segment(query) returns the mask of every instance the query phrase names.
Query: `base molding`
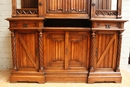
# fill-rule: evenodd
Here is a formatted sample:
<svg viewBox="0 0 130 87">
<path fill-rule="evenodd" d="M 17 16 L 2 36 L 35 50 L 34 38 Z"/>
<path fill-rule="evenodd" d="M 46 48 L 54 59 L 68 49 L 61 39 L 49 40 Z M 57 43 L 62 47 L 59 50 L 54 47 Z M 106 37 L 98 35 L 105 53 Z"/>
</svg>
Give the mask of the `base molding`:
<svg viewBox="0 0 130 87">
<path fill-rule="evenodd" d="M 45 83 L 45 77 L 42 72 L 42 75 L 40 71 L 40 73 L 38 72 L 34 74 L 30 73 L 21 73 L 23 74 L 19 73 L 12 73 L 10 77 L 10 81 L 11 83 L 22 82 L 34 82 L 41 83 Z"/>
<path fill-rule="evenodd" d="M 119 72 L 115 72 L 111 69 L 112 70 L 108 69 L 98 69 L 93 72 L 90 72 L 88 78 L 88 82 L 89 84 L 97 82 L 110 82 L 121 83 L 122 79 L 121 73 Z"/>
<path fill-rule="evenodd" d="M 46 82 L 70 82 L 83 83 L 87 83 L 88 73 L 87 69 L 86 71 L 80 71 L 76 70 L 78 71 L 69 70 L 67 71 L 62 72 L 64 71 L 54 71 L 56 72 L 50 71 L 45 71 L 45 78 Z"/>
</svg>

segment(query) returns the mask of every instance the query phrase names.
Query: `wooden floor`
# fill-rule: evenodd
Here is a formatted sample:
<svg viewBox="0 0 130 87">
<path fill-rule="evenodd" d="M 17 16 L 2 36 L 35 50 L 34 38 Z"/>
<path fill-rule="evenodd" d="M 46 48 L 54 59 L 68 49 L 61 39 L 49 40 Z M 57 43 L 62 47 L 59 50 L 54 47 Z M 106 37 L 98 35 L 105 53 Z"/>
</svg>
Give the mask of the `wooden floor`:
<svg viewBox="0 0 130 87">
<path fill-rule="evenodd" d="M 117 83 L 119 84 L 115 83 L 96 83 L 92 84 L 82 83 L 47 83 L 43 84 L 33 83 L 10 83 L 9 80 L 10 72 L 12 71 L 8 70 L 5 70 L 3 71 L 4 70 L 0 71 L 0 87 L 130 87 L 130 69 L 129 71 L 123 70 L 121 70 L 122 75 L 123 79 L 121 84 Z"/>
</svg>

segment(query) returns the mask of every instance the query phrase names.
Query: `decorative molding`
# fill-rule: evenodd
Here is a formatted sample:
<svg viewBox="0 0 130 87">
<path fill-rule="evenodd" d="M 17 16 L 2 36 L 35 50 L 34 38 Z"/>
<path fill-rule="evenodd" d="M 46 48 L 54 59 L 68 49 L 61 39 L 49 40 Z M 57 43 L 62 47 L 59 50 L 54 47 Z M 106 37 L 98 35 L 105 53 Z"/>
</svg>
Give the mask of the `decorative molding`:
<svg viewBox="0 0 130 87">
<path fill-rule="evenodd" d="M 60 42 L 64 40 L 64 38 L 63 33 L 62 35 L 58 34 L 60 35 L 53 34 L 49 33 L 51 34 L 47 34 L 47 38 L 50 39 L 54 40 L 52 41 L 56 41 Z M 62 37 L 63 35 L 63 38 L 60 37 Z M 59 38 L 58 39 L 58 37 L 59 37 Z"/>
<path fill-rule="evenodd" d="M 87 35 L 82 34 L 80 35 L 75 35 L 71 36 L 73 35 L 70 35 L 69 40 L 72 42 L 79 42 L 88 37 L 87 36 Z M 74 36 L 77 36 L 75 37 L 77 38 L 73 37 Z"/>
</svg>

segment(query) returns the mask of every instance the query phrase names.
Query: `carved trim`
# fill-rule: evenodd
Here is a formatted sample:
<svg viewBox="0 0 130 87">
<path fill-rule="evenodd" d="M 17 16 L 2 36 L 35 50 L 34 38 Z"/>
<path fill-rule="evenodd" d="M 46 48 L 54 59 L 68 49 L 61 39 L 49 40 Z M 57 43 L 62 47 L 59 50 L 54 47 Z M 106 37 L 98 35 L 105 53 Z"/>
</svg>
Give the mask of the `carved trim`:
<svg viewBox="0 0 130 87">
<path fill-rule="evenodd" d="M 44 69 L 43 66 L 43 41 L 42 40 L 43 34 L 41 30 L 39 33 L 39 49 L 40 61 L 40 69 L 43 70 Z"/>
<path fill-rule="evenodd" d="M 20 15 L 21 14 L 26 14 L 24 15 L 30 14 L 28 15 L 38 14 L 38 10 L 36 9 L 16 9 L 16 14 Z"/>
<path fill-rule="evenodd" d="M 117 15 L 117 11 L 105 10 L 96 10 L 95 13 L 96 16 L 116 16 Z"/>
<path fill-rule="evenodd" d="M 42 2 L 39 2 L 38 5 L 41 6 L 43 5 Z"/>
<path fill-rule="evenodd" d="M 94 1 L 91 5 L 94 7 L 95 5 Z"/>
<path fill-rule="evenodd" d="M 23 27 L 28 27 L 28 24 L 27 23 L 23 23 Z"/>
<path fill-rule="evenodd" d="M 110 28 L 112 26 L 109 24 L 105 24 L 105 28 Z"/>
<path fill-rule="evenodd" d="M 13 69 L 17 70 L 17 66 L 16 53 L 16 46 L 15 33 L 13 30 L 11 33 L 11 37 L 12 49 L 12 55 L 13 65 Z"/>
<path fill-rule="evenodd" d="M 96 33 L 95 32 L 97 31 L 92 31 L 91 36 L 91 53 L 90 57 L 91 55 L 90 64 L 90 68 L 91 70 L 89 71 L 94 71 L 94 62 L 95 54 L 96 48 L 95 50 L 96 43 L 95 45 L 96 39 Z"/>
</svg>

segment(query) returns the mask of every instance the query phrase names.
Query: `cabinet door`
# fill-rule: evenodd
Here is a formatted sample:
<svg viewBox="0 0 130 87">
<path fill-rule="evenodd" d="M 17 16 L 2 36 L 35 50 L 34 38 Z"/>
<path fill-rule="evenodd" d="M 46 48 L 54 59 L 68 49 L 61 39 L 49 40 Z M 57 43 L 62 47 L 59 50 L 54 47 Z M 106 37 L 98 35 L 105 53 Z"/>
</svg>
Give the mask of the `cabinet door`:
<svg viewBox="0 0 130 87">
<path fill-rule="evenodd" d="M 84 67 L 84 69 L 88 68 L 90 52 L 89 53 L 90 47 L 90 34 L 87 32 L 44 32 L 44 65 L 46 68 L 50 68 L 54 67 L 52 68 L 63 69 L 79 69 Z"/>
<path fill-rule="evenodd" d="M 47 68 L 55 68 L 60 69 L 58 68 L 63 69 L 64 65 L 65 56 L 64 53 L 65 37 L 64 32 L 44 32 L 44 39 L 43 37 L 44 45 L 44 67 Z"/>
<path fill-rule="evenodd" d="M 97 36 L 96 37 L 96 53 L 95 64 L 95 68 L 111 68 L 115 69 L 116 65 L 117 50 L 118 42 L 118 33 L 116 32 L 111 32 L 107 31 L 109 32 L 98 32 Z"/>
<path fill-rule="evenodd" d="M 89 37 L 90 39 L 90 34 L 87 32 L 69 32 L 69 52 L 70 50 L 69 55 L 69 60 L 68 58 L 69 63 L 67 64 L 69 64 L 69 68 L 79 67 L 83 67 L 88 68 L 90 52 L 89 53 L 90 47 L 90 41 Z"/>
<path fill-rule="evenodd" d="M 16 56 L 17 60 L 16 60 L 17 62 L 18 70 L 22 69 L 21 70 L 27 69 L 25 70 L 29 69 L 28 70 L 30 69 L 31 70 L 38 70 L 39 67 L 38 62 L 39 61 L 38 56 L 38 36 L 37 32 L 32 32 L 26 33 L 28 32 L 24 33 L 26 32 L 16 32 Z"/>
</svg>

